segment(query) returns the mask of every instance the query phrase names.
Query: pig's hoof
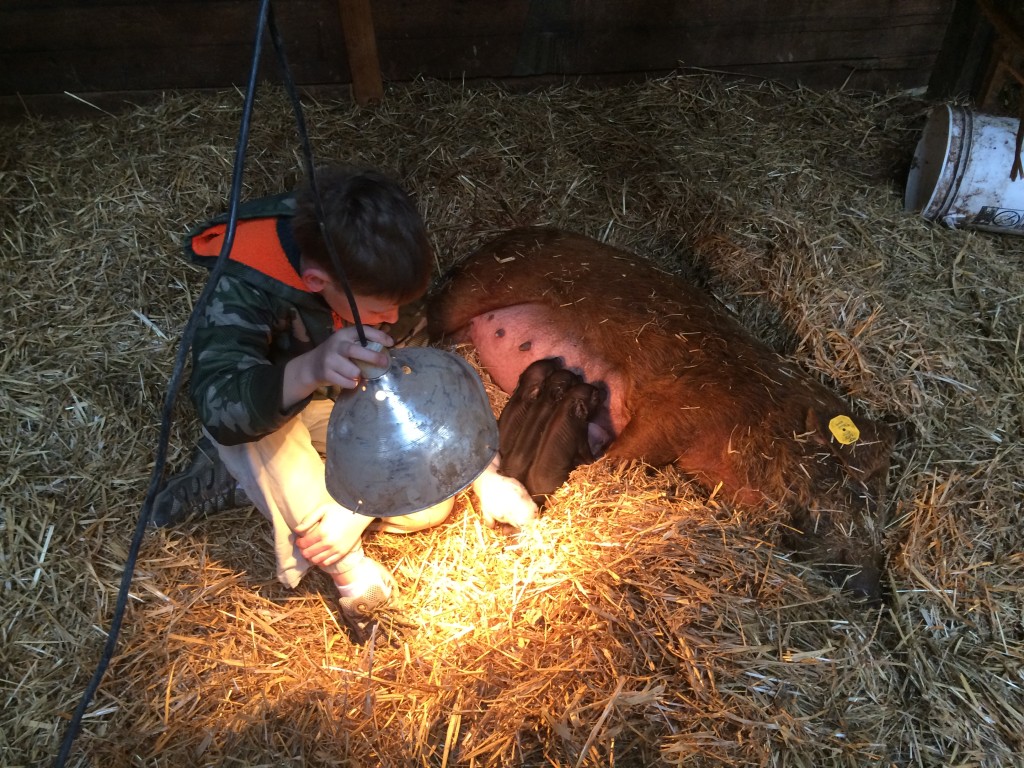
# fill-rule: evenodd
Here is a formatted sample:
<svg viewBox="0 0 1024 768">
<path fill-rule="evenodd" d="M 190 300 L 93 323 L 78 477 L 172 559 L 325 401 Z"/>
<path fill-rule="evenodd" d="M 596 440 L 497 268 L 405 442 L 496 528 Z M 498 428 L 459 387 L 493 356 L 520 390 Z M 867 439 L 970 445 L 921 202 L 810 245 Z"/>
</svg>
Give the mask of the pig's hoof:
<svg viewBox="0 0 1024 768">
<path fill-rule="evenodd" d="M 514 499 L 510 502 L 495 506 L 488 500 L 481 499 L 481 516 L 488 527 L 494 528 L 502 525 L 506 525 L 521 529 L 531 524 L 538 516 L 538 506 L 528 497 L 524 499 Z"/>
<path fill-rule="evenodd" d="M 537 505 L 530 497 L 527 491 L 518 480 L 498 474 L 493 465 L 476 480 L 473 487 L 479 502 L 481 513 L 485 523 L 490 527 L 494 527 L 498 524 L 506 524 L 521 529 L 537 518 L 539 510 Z"/>
<path fill-rule="evenodd" d="M 499 512 L 490 511 L 483 514 L 486 521 L 489 517 L 493 523 L 492 527 L 504 525 L 511 526 L 517 529 L 521 529 L 531 524 L 538 517 L 538 506 L 529 498 L 523 500 L 517 499 L 512 503 L 503 505 Z"/>
</svg>

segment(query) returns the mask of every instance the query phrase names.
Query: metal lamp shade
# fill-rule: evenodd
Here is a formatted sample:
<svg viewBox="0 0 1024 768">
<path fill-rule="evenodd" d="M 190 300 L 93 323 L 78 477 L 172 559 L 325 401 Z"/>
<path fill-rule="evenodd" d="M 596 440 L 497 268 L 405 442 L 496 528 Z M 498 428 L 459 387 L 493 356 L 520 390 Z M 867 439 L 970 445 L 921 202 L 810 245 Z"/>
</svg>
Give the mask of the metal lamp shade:
<svg viewBox="0 0 1024 768">
<path fill-rule="evenodd" d="M 347 508 L 371 517 L 389 517 L 413 513 L 436 505 L 467 487 L 488 466 L 498 449 L 498 428 L 482 383 L 476 371 L 461 357 L 437 348 L 415 347 L 387 351 L 391 359 L 388 369 L 364 368 L 364 379 L 355 390 L 343 392 L 336 401 L 328 424 L 326 454 L 326 488 L 335 500 Z"/>
</svg>

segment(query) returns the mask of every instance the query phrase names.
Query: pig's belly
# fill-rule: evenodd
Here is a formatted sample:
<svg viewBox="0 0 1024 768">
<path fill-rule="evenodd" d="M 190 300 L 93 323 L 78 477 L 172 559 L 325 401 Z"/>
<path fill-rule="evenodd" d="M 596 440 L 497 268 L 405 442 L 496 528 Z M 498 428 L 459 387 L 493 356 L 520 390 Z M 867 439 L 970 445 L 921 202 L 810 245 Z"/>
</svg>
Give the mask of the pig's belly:
<svg viewBox="0 0 1024 768">
<path fill-rule="evenodd" d="M 465 339 L 475 344 L 481 364 L 500 388 L 510 394 L 516 389 L 520 373 L 535 360 L 554 357 L 561 359 L 563 366 L 583 376 L 585 382 L 605 385 L 607 398 L 593 421 L 605 432 L 605 443 L 621 431 L 625 420 L 622 400 L 624 393 L 622 376 L 611 366 L 572 329 L 568 329 L 558 322 L 564 315 L 544 305 L 520 304 L 488 312 L 475 317 L 469 323 Z M 600 434 L 592 442 L 600 442 Z"/>
</svg>

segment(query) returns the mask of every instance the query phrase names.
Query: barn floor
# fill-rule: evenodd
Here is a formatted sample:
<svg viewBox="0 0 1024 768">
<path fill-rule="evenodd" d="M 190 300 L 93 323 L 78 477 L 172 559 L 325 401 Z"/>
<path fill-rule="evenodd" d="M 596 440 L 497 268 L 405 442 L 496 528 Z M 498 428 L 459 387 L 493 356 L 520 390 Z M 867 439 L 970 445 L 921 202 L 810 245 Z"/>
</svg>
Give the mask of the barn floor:
<svg viewBox="0 0 1024 768">
<path fill-rule="evenodd" d="M 894 455 L 887 541 L 890 601 L 877 611 L 854 604 L 778 546 L 781 519 L 722 506 L 673 471 L 595 464 L 577 471 L 535 528 L 516 538 L 486 528 L 467 493 L 444 526 L 417 535 L 371 537 L 366 548 L 396 573 L 410 627 L 355 646 L 337 624 L 326 583 L 314 575 L 292 592 L 274 582 L 268 528 L 253 509 L 144 535 L 115 656 L 70 752 L 68 766 L 859 766 L 1012 765 L 1024 754 L 1024 238 L 940 228 L 902 209 L 902 183 L 929 104 L 901 94 L 817 93 L 696 73 L 600 91 L 567 86 L 527 93 L 426 82 L 391 89 L 383 106 L 361 110 L 345 102 L 308 103 L 306 113 L 317 157 L 362 161 L 393 171 L 414 191 L 435 239 L 440 269 L 495 232 L 522 224 L 558 225 L 613 242 L 699 281 L 733 307 L 753 331 L 874 413 L 906 422 L 915 434 Z M 0 336 L 0 574 L 0 763 L 10 767 L 50 764 L 101 653 L 157 450 L 161 415 L 181 331 L 206 276 L 181 258 L 178 239 L 190 226 L 226 206 L 242 99 L 233 92 L 175 95 L 117 116 L 0 126 L 3 314 Z M 245 179 L 249 196 L 278 190 L 295 182 L 301 166 L 293 117 L 282 94 L 265 86 L 257 99 Z M 197 431 L 185 396 L 176 402 L 169 446 L 172 469 L 186 461 Z"/>
</svg>

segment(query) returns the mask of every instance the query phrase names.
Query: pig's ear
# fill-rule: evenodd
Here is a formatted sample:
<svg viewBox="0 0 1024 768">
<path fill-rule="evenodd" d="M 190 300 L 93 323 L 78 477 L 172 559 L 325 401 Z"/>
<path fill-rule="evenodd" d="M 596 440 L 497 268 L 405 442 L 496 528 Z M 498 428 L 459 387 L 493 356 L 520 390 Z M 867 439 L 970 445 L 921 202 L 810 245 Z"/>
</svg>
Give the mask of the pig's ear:
<svg viewBox="0 0 1024 768">
<path fill-rule="evenodd" d="M 893 431 L 888 425 L 863 416 L 826 411 L 812 407 L 808 409 L 806 417 L 806 428 L 816 442 L 827 447 L 843 466 L 846 472 L 857 480 L 866 483 L 876 478 L 883 477 L 888 470 L 894 439 Z"/>
</svg>

